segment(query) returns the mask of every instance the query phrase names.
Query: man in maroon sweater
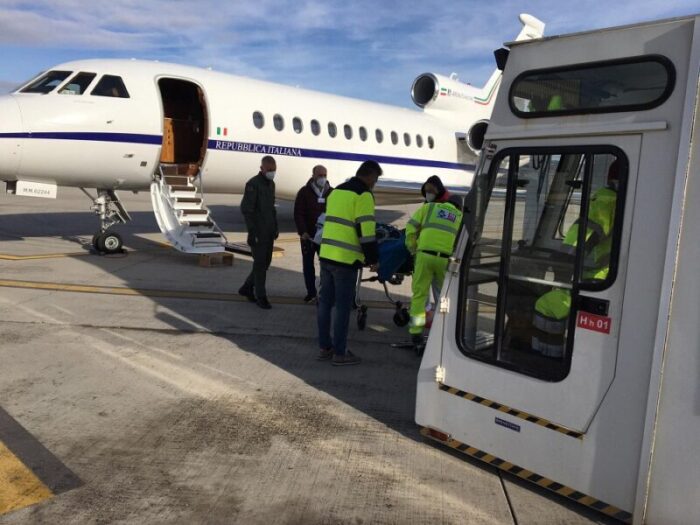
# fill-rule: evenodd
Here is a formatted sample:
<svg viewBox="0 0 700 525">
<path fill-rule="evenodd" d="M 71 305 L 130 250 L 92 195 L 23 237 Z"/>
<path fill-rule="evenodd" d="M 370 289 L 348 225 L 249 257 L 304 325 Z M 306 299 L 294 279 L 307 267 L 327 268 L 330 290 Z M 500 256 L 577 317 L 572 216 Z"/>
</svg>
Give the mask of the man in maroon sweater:
<svg viewBox="0 0 700 525">
<path fill-rule="evenodd" d="M 311 177 L 305 186 L 301 188 L 297 194 L 294 207 L 294 217 L 301 244 L 301 250 L 303 262 L 303 271 L 307 294 L 303 301 L 310 303 L 316 299 L 317 293 L 315 281 L 315 275 L 314 258 L 317 253 L 318 247 L 313 241 L 319 216 L 326 211 L 326 200 L 332 189 L 327 180 L 327 170 L 323 165 L 318 165 L 313 168 Z"/>
</svg>

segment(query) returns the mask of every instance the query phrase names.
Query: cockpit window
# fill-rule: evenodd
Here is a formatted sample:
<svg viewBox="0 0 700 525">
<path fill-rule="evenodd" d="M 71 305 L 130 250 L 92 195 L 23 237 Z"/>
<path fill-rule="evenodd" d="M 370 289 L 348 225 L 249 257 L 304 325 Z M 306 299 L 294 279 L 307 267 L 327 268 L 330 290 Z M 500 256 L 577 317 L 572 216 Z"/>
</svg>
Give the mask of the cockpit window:
<svg viewBox="0 0 700 525">
<path fill-rule="evenodd" d="M 58 91 L 60 94 L 79 95 L 84 94 L 87 88 L 96 76 L 96 73 L 89 73 L 81 72 L 76 75 Z"/>
<path fill-rule="evenodd" d="M 91 95 L 98 96 L 102 96 L 120 98 L 130 98 L 127 90 L 121 77 L 110 75 L 103 75 L 95 87 L 91 92 Z"/>
<path fill-rule="evenodd" d="M 67 78 L 73 72 L 69 71 L 49 71 L 20 91 L 23 93 L 35 93 L 46 94 L 51 92 Z"/>
</svg>

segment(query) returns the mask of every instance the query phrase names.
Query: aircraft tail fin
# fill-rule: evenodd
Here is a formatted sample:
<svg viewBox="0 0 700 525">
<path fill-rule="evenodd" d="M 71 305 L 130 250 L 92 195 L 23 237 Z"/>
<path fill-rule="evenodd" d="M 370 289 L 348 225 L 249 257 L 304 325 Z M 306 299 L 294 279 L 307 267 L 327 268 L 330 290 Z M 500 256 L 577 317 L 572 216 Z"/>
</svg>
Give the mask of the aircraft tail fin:
<svg viewBox="0 0 700 525">
<path fill-rule="evenodd" d="M 514 41 L 520 41 L 539 38 L 544 34 L 545 23 L 533 16 L 528 14 L 519 14 L 519 20 L 524 25 Z M 479 95 L 474 98 L 475 102 L 480 105 L 488 105 L 495 99 L 494 95 L 501 80 L 502 73 L 497 68 L 493 73 L 482 89 Z"/>
<path fill-rule="evenodd" d="M 515 41 L 520 41 L 541 38 L 544 33 L 545 23 L 533 16 L 525 13 L 519 15 L 519 19 L 523 26 Z"/>
</svg>

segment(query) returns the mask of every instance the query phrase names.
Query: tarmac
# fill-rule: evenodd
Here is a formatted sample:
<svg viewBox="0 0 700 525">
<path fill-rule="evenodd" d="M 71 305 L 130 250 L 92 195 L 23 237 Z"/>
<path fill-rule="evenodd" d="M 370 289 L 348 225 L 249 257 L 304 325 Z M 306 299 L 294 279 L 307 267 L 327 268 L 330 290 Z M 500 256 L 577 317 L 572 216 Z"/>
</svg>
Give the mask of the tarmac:
<svg viewBox="0 0 700 525">
<path fill-rule="evenodd" d="M 413 418 L 419 358 L 410 351 L 391 348 L 390 343 L 407 339 L 406 329 L 393 325 L 394 310 L 377 283 L 363 285 L 362 302 L 370 307 L 366 329 L 360 330 L 352 319 L 348 346 L 364 360 L 359 367 L 333 367 L 317 360 L 315 306 L 305 304 L 300 251 L 289 202 L 279 204 L 281 257 L 274 257 L 267 279 L 272 309 L 264 312 L 235 293 L 251 269 L 250 257 L 236 255 L 232 266 L 200 267 L 196 256 L 179 253 L 165 245 L 154 218 L 148 193 L 121 195 L 134 221 L 115 228 L 124 237 L 127 253 L 103 257 L 90 252 L 90 240 L 98 225 L 87 198 L 78 190 L 60 188 L 57 201 L 0 194 L 0 524 L 55 523 L 370 524 L 574 524 L 615 522 L 589 509 L 423 439 Z M 236 196 L 206 196 L 215 219 L 233 242 L 246 239 Z M 379 209 L 378 220 L 404 226 L 414 205 Z M 389 291 L 406 304 L 410 296 L 410 278 Z"/>
</svg>

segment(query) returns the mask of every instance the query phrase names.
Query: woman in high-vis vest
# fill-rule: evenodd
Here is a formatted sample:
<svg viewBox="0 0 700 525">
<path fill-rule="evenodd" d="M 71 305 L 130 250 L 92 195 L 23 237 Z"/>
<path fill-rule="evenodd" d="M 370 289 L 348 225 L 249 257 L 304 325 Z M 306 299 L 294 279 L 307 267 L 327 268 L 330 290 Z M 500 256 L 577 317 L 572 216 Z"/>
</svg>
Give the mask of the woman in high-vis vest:
<svg viewBox="0 0 700 525">
<path fill-rule="evenodd" d="M 355 177 L 337 187 L 328 197 L 320 251 L 321 277 L 318 306 L 318 323 L 320 351 L 318 360 L 332 359 L 333 366 L 354 365 L 362 360 L 347 350 L 347 337 L 350 314 L 355 293 L 358 269 L 367 264 L 376 270 L 378 266 L 374 196 L 371 191 L 382 173 L 380 165 L 374 161 L 365 161 L 359 168 Z M 331 338 L 331 323 L 333 327 L 333 335 Z"/>
</svg>

